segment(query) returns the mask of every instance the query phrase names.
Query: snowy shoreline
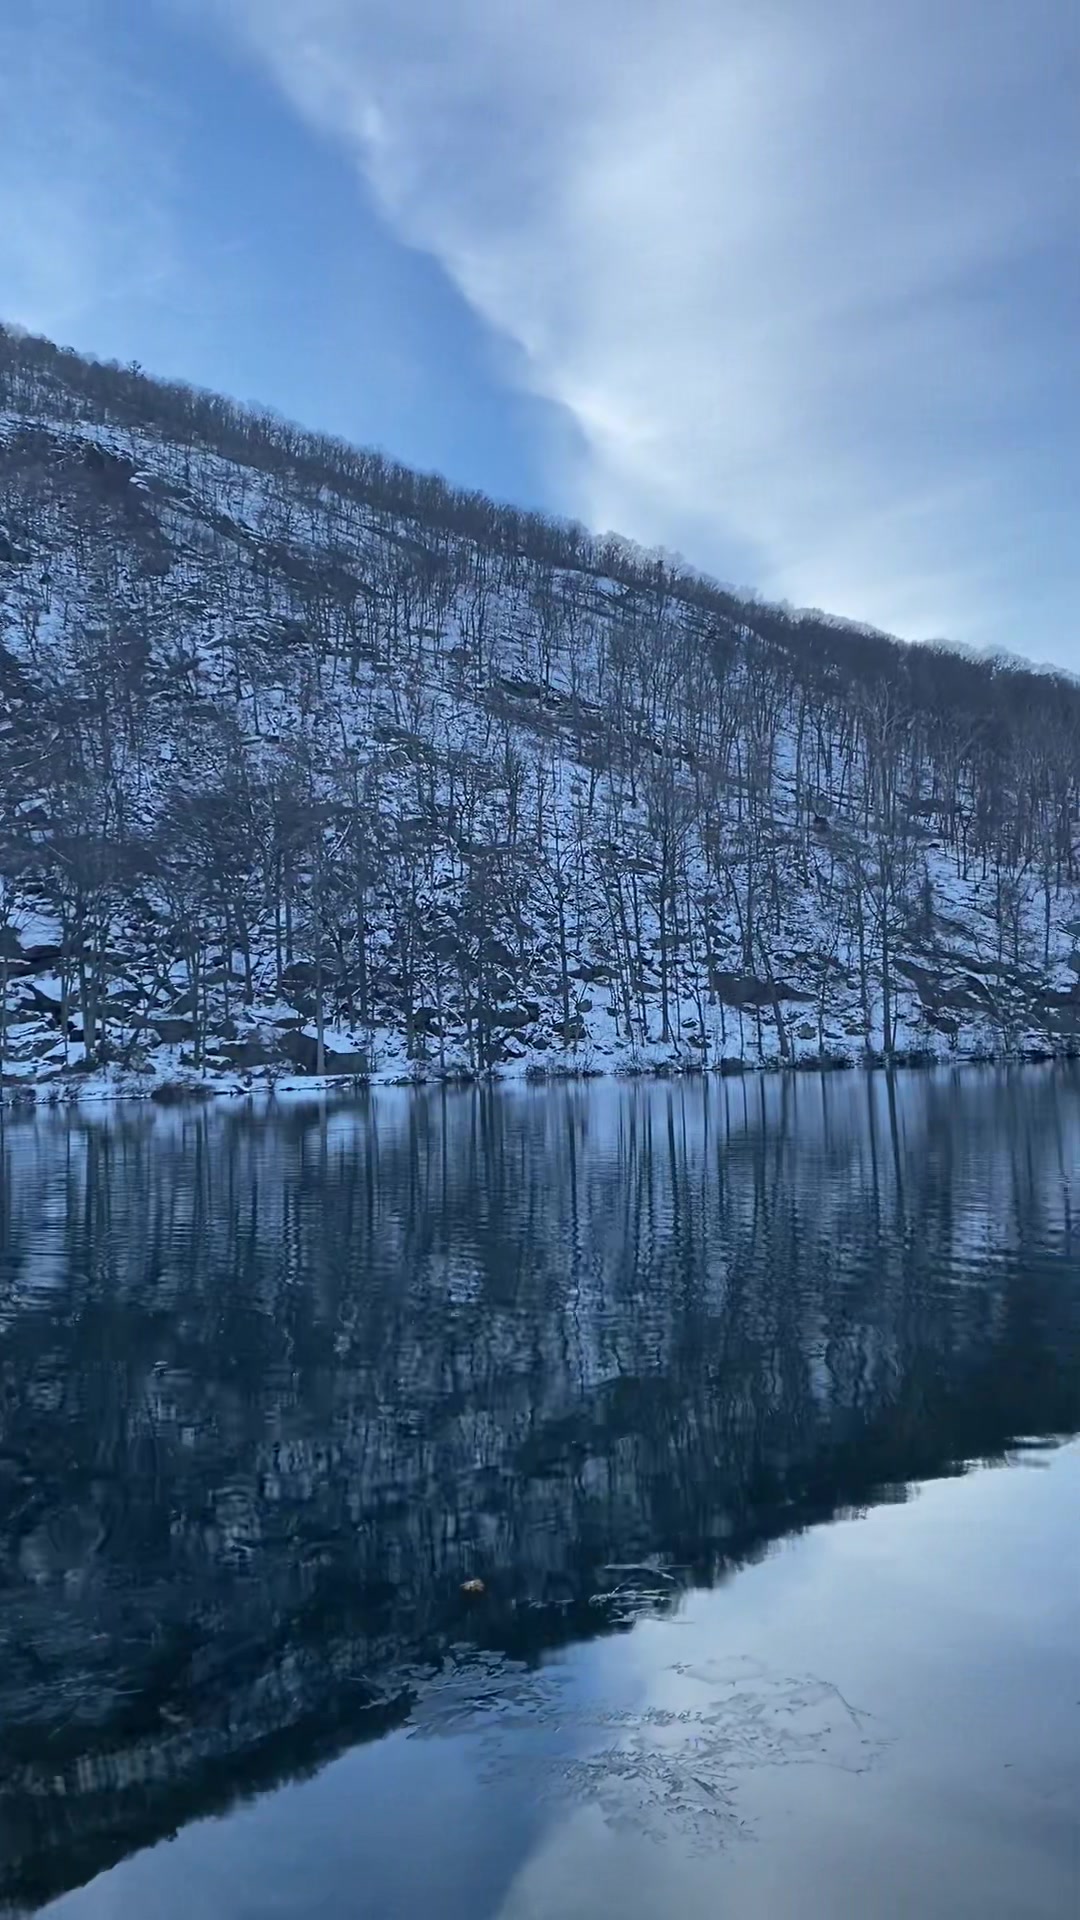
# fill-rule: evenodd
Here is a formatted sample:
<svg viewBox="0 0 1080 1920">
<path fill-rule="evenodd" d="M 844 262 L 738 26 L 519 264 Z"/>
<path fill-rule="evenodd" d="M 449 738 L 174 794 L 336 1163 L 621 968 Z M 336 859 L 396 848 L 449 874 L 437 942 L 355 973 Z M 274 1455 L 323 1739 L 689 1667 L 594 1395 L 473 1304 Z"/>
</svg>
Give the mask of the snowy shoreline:
<svg viewBox="0 0 1080 1920">
<path fill-rule="evenodd" d="M 693 1080 L 889 1072 L 1069 1064 L 1080 1057 L 1072 1046 L 1053 1049 L 1036 1042 L 1010 1050 L 985 1048 L 937 1052 L 921 1049 L 898 1050 L 890 1058 L 863 1051 L 802 1054 L 788 1061 L 776 1055 L 759 1061 L 730 1056 L 705 1064 L 660 1052 L 603 1065 L 592 1062 L 505 1064 L 484 1071 L 424 1069 L 403 1073 L 397 1068 L 363 1074 L 291 1075 L 227 1074 L 219 1072 L 158 1074 L 105 1068 L 93 1074 L 75 1073 L 39 1082 L 28 1080 L 0 1089 L 0 1112 L 9 1114 L 124 1102 L 149 1103 L 160 1106 L 204 1105 L 223 1099 L 238 1099 L 263 1106 L 309 1099 L 346 1101 L 374 1091 L 453 1091 L 476 1087 L 547 1088 L 580 1081 Z"/>
</svg>

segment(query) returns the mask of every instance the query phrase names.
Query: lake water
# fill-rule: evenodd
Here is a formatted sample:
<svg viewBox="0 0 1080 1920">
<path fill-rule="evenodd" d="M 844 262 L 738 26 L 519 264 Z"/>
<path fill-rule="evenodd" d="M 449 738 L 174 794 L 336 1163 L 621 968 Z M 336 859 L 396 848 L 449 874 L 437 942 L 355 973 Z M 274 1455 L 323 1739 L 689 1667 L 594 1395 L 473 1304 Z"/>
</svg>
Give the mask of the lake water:
<svg viewBox="0 0 1080 1920">
<path fill-rule="evenodd" d="M 0 1903 L 74 1920 L 356 1920 L 744 1919 L 1065 1920 L 1080 1911 L 1080 1446 L 1080 1075 L 1034 1069 L 378 1095 L 356 1107 L 130 1109 L 5 1124 L 0 1225 Z"/>
</svg>

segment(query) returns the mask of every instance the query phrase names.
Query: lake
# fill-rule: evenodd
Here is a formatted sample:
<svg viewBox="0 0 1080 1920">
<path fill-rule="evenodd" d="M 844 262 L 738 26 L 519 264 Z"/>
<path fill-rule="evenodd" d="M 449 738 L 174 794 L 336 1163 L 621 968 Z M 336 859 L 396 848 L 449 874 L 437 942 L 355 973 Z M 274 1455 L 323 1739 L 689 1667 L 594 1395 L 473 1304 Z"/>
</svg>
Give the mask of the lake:
<svg viewBox="0 0 1080 1920">
<path fill-rule="evenodd" d="M 70 1920 L 275 1920 L 600 1920 L 945 1916 L 952 1920 L 1063 1920 L 1080 1907 L 1080 1305 L 1080 1073 L 1034 1068 L 379 1093 L 359 1104 L 100 1109 L 6 1121 L 0 1141 L 0 1905 Z"/>
</svg>

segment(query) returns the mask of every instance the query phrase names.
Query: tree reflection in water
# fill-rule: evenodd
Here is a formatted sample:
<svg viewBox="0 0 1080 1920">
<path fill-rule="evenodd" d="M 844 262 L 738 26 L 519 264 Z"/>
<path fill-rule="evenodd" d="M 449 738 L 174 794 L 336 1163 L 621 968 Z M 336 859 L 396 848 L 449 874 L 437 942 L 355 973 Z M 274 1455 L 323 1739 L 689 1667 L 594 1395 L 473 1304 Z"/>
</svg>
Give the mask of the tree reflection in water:
<svg viewBox="0 0 1080 1920">
<path fill-rule="evenodd" d="M 1019 1437 L 1080 1428 L 1080 1292 L 1076 1277 L 1080 1081 L 1066 1070 L 836 1077 L 377 1095 L 357 1106 L 116 1112 L 7 1124 L 0 1233 L 0 1716 L 0 1896 L 37 1902 L 161 1834 L 407 1719 L 425 1736 L 465 1723 L 484 1739 L 487 1713 L 566 1719 L 539 1658 L 559 1643 L 627 1627 L 643 1609 L 672 1609 L 687 1584 L 713 1582 L 782 1535 L 1005 1450 Z M 726 1719 L 699 1675 L 694 1771 L 625 1724 L 607 1776 L 532 1746 L 542 1791 L 593 1792 L 615 1814 L 734 1818 L 725 1793 L 732 1754 L 768 1756 L 775 1676 L 741 1675 Z M 875 1739 L 847 1701 L 831 1716 L 838 1764 L 863 1765 Z M 820 1698 L 788 1681 L 793 1746 L 818 1736 Z M 602 1745 L 605 1709 L 577 1705 Z"/>
</svg>

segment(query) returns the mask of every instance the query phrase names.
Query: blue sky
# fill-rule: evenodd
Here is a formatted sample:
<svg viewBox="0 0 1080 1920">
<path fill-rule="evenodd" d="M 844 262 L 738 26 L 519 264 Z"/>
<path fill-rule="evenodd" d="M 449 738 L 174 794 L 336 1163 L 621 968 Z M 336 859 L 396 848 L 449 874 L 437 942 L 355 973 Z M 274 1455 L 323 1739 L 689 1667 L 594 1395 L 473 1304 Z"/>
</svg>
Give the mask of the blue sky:
<svg viewBox="0 0 1080 1920">
<path fill-rule="evenodd" d="M 1080 257 L 1080 148 L 1073 125 L 1080 63 L 1080 11 L 1073 0 L 908 0 L 669 0 L 218 0 L 36 0 L 0 23 L 0 313 L 74 345 L 259 401 L 470 485 L 672 548 L 725 580 L 921 637 L 943 636 L 1080 668 L 1078 500 Z"/>
</svg>

